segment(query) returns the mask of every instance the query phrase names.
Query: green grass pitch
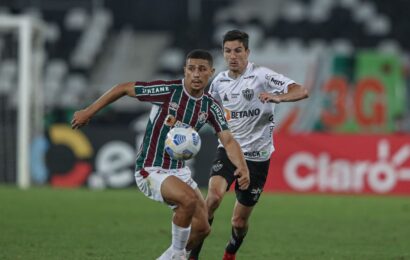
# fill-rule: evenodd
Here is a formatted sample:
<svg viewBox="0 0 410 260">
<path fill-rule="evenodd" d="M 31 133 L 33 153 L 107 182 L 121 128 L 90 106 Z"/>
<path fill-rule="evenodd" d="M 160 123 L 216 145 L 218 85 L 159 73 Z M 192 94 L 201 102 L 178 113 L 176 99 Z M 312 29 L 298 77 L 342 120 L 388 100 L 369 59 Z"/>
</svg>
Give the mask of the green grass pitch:
<svg viewBox="0 0 410 260">
<path fill-rule="evenodd" d="M 24 191 L 8 186 L 0 186 L 0 259 L 137 259 L 148 260 L 155 259 L 170 245 L 171 211 L 165 206 L 146 198 L 136 189 L 93 191 L 85 189 L 73 189 L 34 188 Z M 299 195 L 273 194 L 264 193 L 251 218 L 249 233 L 236 258 L 245 260 L 272 259 L 410 259 L 410 197 Z M 233 194 L 229 192 L 216 215 L 211 236 L 206 240 L 202 253 L 202 260 L 220 260 L 225 246 L 230 234 L 230 217 L 234 200 Z"/>
</svg>

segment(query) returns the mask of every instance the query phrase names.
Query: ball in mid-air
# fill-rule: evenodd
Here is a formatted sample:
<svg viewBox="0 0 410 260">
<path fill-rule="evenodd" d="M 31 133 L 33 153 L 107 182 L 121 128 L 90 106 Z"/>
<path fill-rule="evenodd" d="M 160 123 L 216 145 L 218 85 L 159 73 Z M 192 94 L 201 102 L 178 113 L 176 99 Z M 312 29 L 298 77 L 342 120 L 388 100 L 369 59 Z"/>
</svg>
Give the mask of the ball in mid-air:
<svg viewBox="0 0 410 260">
<path fill-rule="evenodd" d="M 171 158 L 178 160 L 188 160 L 192 158 L 199 152 L 201 145 L 201 140 L 199 135 L 196 130 L 191 127 L 187 127 L 183 126 L 184 127 L 174 127 L 168 132 L 167 137 L 165 143 L 165 149 Z"/>
</svg>

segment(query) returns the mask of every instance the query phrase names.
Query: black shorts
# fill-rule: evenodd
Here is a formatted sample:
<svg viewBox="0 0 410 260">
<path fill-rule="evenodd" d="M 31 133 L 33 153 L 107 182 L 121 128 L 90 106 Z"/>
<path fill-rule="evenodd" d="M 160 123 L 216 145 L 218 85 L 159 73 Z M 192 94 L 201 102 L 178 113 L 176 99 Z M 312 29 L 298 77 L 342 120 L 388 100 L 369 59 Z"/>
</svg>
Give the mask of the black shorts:
<svg viewBox="0 0 410 260">
<path fill-rule="evenodd" d="M 265 184 L 268 173 L 270 160 L 265 161 L 261 162 L 250 161 L 246 161 L 250 174 L 250 184 L 247 190 L 240 190 L 238 183 L 234 174 L 236 168 L 229 159 L 226 152 L 224 148 L 218 148 L 215 159 L 212 166 L 210 176 L 221 176 L 225 178 L 228 184 L 227 191 L 235 180 L 235 187 L 236 197 L 239 202 L 244 205 L 249 207 L 253 206 L 257 203 L 262 192 Z"/>
</svg>

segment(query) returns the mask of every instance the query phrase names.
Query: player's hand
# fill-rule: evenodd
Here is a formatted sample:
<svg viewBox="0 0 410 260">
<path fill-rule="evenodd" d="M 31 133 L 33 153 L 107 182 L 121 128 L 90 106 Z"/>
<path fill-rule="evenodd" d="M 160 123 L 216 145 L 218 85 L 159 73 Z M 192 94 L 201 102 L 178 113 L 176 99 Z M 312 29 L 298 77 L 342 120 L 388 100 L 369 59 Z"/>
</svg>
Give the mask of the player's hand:
<svg viewBox="0 0 410 260">
<path fill-rule="evenodd" d="M 263 92 L 259 94 L 259 98 L 262 103 L 268 102 L 273 103 L 280 103 L 281 101 L 281 100 L 280 96 L 265 92 Z"/>
<path fill-rule="evenodd" d="M 88 124 L 91 118 L 91 116 L 89 112 L 87 110 L 83 109 L 83 110 L 76 111 L 73 116 L 73 118 L 71 122 L 72 129 L 77 129 Z"/>
<path fill-rule="evenodd" d="M 249 186 L 250 182 L 250 178 L 248 169 L 247 167 L 243 169 L 237 168 L 234 173 L 234 174 L 237 178 L 238 183 L 241 190 L 246 190 Z"/>
</svg>

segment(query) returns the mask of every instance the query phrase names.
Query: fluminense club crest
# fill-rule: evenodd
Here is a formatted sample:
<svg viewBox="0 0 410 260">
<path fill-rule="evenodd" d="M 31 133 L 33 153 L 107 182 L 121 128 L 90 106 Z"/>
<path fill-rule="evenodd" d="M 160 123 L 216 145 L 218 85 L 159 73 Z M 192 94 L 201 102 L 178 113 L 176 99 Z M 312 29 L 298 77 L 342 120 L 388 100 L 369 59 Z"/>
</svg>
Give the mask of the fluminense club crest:
<svg viewBox="0 0 410 260">
<path fill-rule="evenodd" d="M 208 117 L 208 114 L 205 112 L 201 112 L 203 111 L 199 112 L 198 119 L 199 122 L 201 123 L 205 123 Z"/>
<path fill-rule="evenodd" d="M 254 91 L 251 89 L 247 88 L 244 90 L 242 90 L 242 94 L 246 100 L 250 101 L 253 97 L 254 95 Z"/>
</svg>

